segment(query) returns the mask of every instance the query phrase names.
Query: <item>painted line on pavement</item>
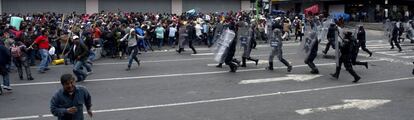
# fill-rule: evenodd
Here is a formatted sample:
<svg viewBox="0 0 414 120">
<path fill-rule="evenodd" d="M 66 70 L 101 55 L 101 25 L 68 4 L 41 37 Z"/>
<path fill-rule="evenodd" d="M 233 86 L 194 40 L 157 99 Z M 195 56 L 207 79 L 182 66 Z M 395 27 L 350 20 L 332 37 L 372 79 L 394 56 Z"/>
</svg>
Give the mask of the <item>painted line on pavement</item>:
<svg viewBox="0 0 414 120">
<path fill-rule="evenodd" d="M 191 54 L 191 56 L 203 56 L 214 55 L 214 53 L 200 53 L 196 54 Z"/>
<path fill-rule="evenodd" d="M 311 92 L 320 91 L 330 90 L 343 88 L 347 88 L 359 86 L 373 85 L 377 84 L 388 83 L 403 81 L 412 80 L 414 79 L 414 77 L 408 77 L 404 78 L 401 78 L 385 80 L 377 81 L 362 83 L 355 84 L 341 85 L 326 87 L 315 88 L 309 89 L 295 90 L 291 91 L 279 92 L 268 93 L 262 94 L 250 95 L 234 97 L 230 97 L 217 99 L 204 100 L 188 102 L 175 103 L 167 104 L 152 105 L 144 106 L 131 107 L 121 108 L 110 109 L 94 110 L 93 113 L 99 113 L 118 112 L 122 111 L 141 110 L 146 109 L 161 108 L 172 107 L 189 105 L 202 104 L 231 101 L 238 100 L 243 100 L 262 97 L 268 97 L 272 96 L 281 95 L 295 94 Z M 34 119 L 51 117 L 54 115 L 48 114 L 41 114 L 43 115 L 38 115 L 24 116 L 18 117 L 0 118 L 0 120 L 17 120 L 30 119 Z M 82 113 L 86 115 L 86 112 Z"/>
<path fill-rule="evenodd" d="M 173 74 L 155 75 L 142 76 L 128 77 L 109 78 L 95 79 L 86 80 L 85 82 L 93 82 L 112 81 L 131 80 L 136 79 L 140 79 L 157 78 L 170 77 L 185 76 L 204 75 L 217 74 L 228 73 L 228 71 L 214 71 L 212 72 L 207 72 L 189 73 L 183 73 Z M 11 84 L 11 86 L 24 86 L 41 85 L 56 84 L 60 84 L 60 82 L 58 81 L 53 81 L 51 82 L 37 82 L 27 83 Z M 245 72 L 258 71 L 262 71 L 266 69 L 262 68 L 258 68 L 256 69 L 250 69 L 238 70 L 238 72 Z M 335 63 L 324 63 L 320 64 L 315 64 L 318 66 L 322 66 L 335 65 Z M 294 68 L 299 67 L 306 67 L 309 65 L 305 64 L 301 64 L 303 65 L 299 65 L 293 66 Z M 363 60 L 361 61 L 374 62 L 383 61 L 385 60 Z M 282 69 L 287 67 L 276 67 L 273 69 Z"/>
<path fill-rule="evenodd" d="M 163 60 L 141 61 L 141 63 L 153 63 L 170 62 L 178 62 L 185 61 L 202 60 L 209 60 L 209 59 L 213 60 L 215 58 L 211 57 L 205 57 L 203 58 L 197 58 L 181 59 L 165 60 Z M 97 63 L 93 64 L 93 66 L 106 65 L 113 65 L 128 64 L 128 62 L 109 62 L 105 63 Z M 72 67 L 72 65 L 56 65 L 54 66 L 49 66 L 49 68 L 53 68 L 66 67 Z M 260 54 L 256 55 L 250 55 L 253 56 L 259 56 L 257 57 L 263 56 L 267 56 L 270 54 Z M 287 53 L 284 55 L 293 55 L 298 53 Z M 35 67 L 31 67 L 32 69 L 37 68 L 38 68 L 37 66 Z"/>
<path fill-rule="evenodd" d="M 259 60 L 258 65 L 261 64 L 268 64 L 268 60 Z M 212 66 L 216 66 L 219 64 L 217 63 L 209 63 L 211 64 L 207 64 L 207 66 L 212 67 Z M 247 61 L 246 64 L 255 64 L 255 62 L 251 61 Z"/>
</svg>

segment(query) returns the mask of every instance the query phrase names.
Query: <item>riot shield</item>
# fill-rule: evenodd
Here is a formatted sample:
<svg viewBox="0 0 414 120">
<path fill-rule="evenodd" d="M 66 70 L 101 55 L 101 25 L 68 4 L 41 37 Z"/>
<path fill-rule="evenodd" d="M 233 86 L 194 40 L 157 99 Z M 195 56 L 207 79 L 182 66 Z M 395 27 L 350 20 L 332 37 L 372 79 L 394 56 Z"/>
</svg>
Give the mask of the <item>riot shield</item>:
<svg viewBox="0 0 414 120">
<path fill-rule="evenodd" d="M 339 59 L 341 54 L 340 53 L 340 44 L 341 42 L 340 41 L 344 38 L 340 35 L 343 33 L 342 28 L 341 28 L 338 26 L 337 25 L 338 30 L 337 28 L 338 32 L 335 32 L 335 38 L 334 36 L 335 40 L 335 62 L 337 67 L 339 67 L 340 63 L 339 65 Z"/>
<path fill-rule="evenodd" d="M 239 25 L 237 37 L 237 40 L 239 40 L 240 46 L 244 51 L 242 56 L 245 57 L 249 57 L 250 55 L 251 49 L 250 45 L 251 47 L 251 37 L 252 31 L 250 27 L 250 26 L 247 25 L 247 23 L 242 23 L 245 25 Z"/>
<path fill-rule="evenodd" d="M 184 48 L 184 47 L 187 43 L 188 42 L 187 37 L 188 37 L 187 28 L 186 30 L 187 26 L 186 25 L 182 25 L 179 29 L 179 37 L 178 44 L 179 42 L 178 47 L 180 48 Z"/>
<path fill-rule="evenodd" d="M 390 39 L 391 38 L 391 34 L 392 32 L 393 26 L 391 21 L 387 19 L 385 23 L 384 24 L 384 34 L 385 38 Z"/>
<path fill-rule="evenodd" d="M 407 38 L 411 40 L 412 41 L 414 41 L 414 29 L 411 25 L 408 27 L 407 34 Z"/>
<path fill-rule="evenodd" d="M 322 41 L 325 40 L 327 40 L 327 36 L 329 27 L 332 22 L 332 20 L 330 19 L 328 19 L 324 21 L 318 28 L 318 33 L 319 33 L 317 37 Z"/>
<path fill-rule="evenodd" d="M 318 33 L 318 29 L 316 28 L 311 28 L 311 25 L 306 25 L 308 26 L 304 34 L 304 39 L 301 43 L 301 47 L 299 47 L 300 49 L 298 50 L 299 54 L 300 55 L 304 57 L 304 60 L 307 60 L 311 53 L 311 51 L 315 45 L 319 43 Z M 313 27 L 316 27 L 316 23 L 315 26 Z"/>
<path fill-rule="evenodd" d="M 224 28 L 224 25 L 221 23 L 217 23 L 215 27 L 213 38 L 213 43 L 214 43 L 218 42 L 216 41 L 219 40 L 220 37 L 222 32 L 223 32 Z"/>
<path fill-rule="evenodd" d="M 275 29 L 271 32 L 269 32 L 269 36 L 270 36 L 268 40 L 268 42 L 270 46 L 271 49 L 281 49 L 282 47 L 282 31 L 279 29 Z"/>
<path fill-rule="evenodd" d="M 215 44 L 213 48 L 213 51 L 215 55 L 214 60 L 221 63 L 223 62 L 227 54 L 229 45 L 233 41 L 236 36 L 235 32 L 231 30 L 227 29 L 225 30 L 224 30 L 218 41 Z"/>
</svg>

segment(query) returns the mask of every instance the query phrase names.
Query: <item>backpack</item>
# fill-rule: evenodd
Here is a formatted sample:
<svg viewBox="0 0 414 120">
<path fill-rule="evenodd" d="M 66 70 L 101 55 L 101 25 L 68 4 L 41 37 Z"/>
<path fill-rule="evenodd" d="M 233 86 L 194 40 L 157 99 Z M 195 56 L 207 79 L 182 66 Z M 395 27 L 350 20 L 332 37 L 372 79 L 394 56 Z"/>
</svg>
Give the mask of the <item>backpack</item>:
<svg viewBox="0 0 414 120">
<path fill-rule="evenodd" d="M 11 53 L 12 57 L 17 58 L 21 57 L 22 56 L 22 52 L 20 47 L 15 45 L 11 47 Z"/>
</svg>

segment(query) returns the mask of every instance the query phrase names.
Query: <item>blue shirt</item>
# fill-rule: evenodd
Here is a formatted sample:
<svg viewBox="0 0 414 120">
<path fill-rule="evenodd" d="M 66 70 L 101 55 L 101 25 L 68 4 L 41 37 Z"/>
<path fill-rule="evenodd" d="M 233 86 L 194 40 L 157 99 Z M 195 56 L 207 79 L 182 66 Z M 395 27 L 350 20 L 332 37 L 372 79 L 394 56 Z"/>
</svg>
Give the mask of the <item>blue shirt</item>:
<svg viewBox="0 0 414 120">
<path fill-rule="evenodd" d="M 59 118 L 57 119 L 59 120 L 83 120 L 83 105 L 85 105 L 86 109 L 89 111 L 92 105 L 91 102 L 91 97 L 87 89 L 81 86 L 76 86 L 75 88 L 73 100 L 68 93 L 64 92 L 63 88 L 57 91 L 53 97 L 52 98 L 50 104 L 50 110 L 53 115 Z M 77 108 L 77 112 L 73 114 L 69 114 L 67 110 L 67 108 L 71 108 L 69 107 L 75 107 Z"/>
</svg>

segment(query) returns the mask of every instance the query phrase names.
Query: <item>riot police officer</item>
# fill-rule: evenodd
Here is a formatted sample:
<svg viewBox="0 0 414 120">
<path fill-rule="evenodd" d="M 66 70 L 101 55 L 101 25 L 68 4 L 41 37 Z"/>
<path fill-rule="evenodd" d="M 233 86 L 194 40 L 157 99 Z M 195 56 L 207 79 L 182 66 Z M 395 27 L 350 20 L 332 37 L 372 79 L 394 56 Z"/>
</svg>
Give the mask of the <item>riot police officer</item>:
<svg viewBox="0 0 414 120">
<path fill-rule="evenodd" d="M 339 63 L 337 67 L 336 66 L 336 71 L 333 75 L 332 73 L 331 76 L 337 79 L 338 79 L 341 69 L 342 64 L 344 64 L 345 67 L 348 72 L 354 77 L 354 81 L 352 82 L 357 83 L 361 78 L 356 73 L 353 69 L 352 66 L 351 58 L 353 50 L 351 41 L 352 40 L 348 39 L 352 37 L 352 33 L 350 32 L 346 32 L 345 35 L 345 39 L 343 39 L 343 43 L 339 47 L 341 53 L 339 59 Z"/>
<path fill-rule="evenodd" d="M 236 72 L 238 66 L 233 62 L 233 58 L 235 54 L 236 50 L 237 40 L 232 40 L 232 41 L 229 46 L 227 53 L 227 54 L 224 61 L 226 65 L 228 65 L 230 68 L 231 69 L 230 72 Z M 236 28 L 234 27 L 236 27 L 234 22 L 231 22 L 229 25 L 229 30 L 230 30 L 236 33 Z M 236 37 L 233 38 L 236 39 Z"/>
<path fill-rule="evenodd" d="M 366 34 L 363 26 L 359 26 L 357 34 L 358 44 L 361 49 L 369 54 L 370 58 L 372 56 L 372 52 L 367 49 L 366 46 Z"/>
<path fill-rule="evenodd" d="M 391 47 L 391 49 L 394 49 L 394 44 L 396 45 L 399 50 L 399 52 L 402 52 L 402 47 L 401 49 L 400 45 L 398 41 L 399 35 L 399 29 L 396 24 L 397 23 L 393 23 L 393 27 L 394 26 L 392 30 L 390 43 Z"/>
<path fill-rule="evenodd" d="M 238 38 L 240 41 L 241 47 L 243 48 L 242 63 L 241 67 L 246 67 L 246 62 L 247 60 L 254 61 L 258 66 L 258 59 L 253 58 L 250 56 L 253 45 L 252 44 L 252 40 L 250 38 L 252 37 L 252 33 L 253 33 L 251 28 L 250 27 L 247 22 L 243 21 L 239 21 L 238 26 Z"/>
<path fill-rule="evenodd" d="M 335 49 L 335 44 L 334 46 L 335 40 L 335 36 L 336 38 L 335 32 L 338 32 L 338 28 L 337 28 L 336 24 L 332 23 L 328 29 L 327 37 L 328 41 L 328 43 L 327 43 L 324 51 L 322 52 L 326 55 L 330 47 L 333 46 L 331 47 Z"/>
<path fill-rule="evenodd" d="M 314 61 L 314 60 L 317 56 L 318 46 L 319 42 L 315 31 L 311 31 L 310 36 L 309 34 L 309 38 L 305 38 L 305 43 L 308 48 L 306 49 L 309 49 L 309 54 L 306 58 L 304 62 L 306 64 L 312 69 L 311 72 L 311 74 L 319 74 L 319 71 L 313 61 Z"/>
<path fill-rule="evenodd" d="M 277 55 L 278 59 L 286 66 L 287 66 L 287 71 L 291 73 L 292 67 L 288 61 L 287 61 L 283 58 L 282 43 L 282 33 L 280 29 L 274 29 L 271 34 L 272 34 L 269 40 L 270 45 L 271 49 L 271 52 L 269 58 L 269 66 L 265 69 L 269 70 L 273 70 L 273 60 L 276 55 Z"/>
</svg>

